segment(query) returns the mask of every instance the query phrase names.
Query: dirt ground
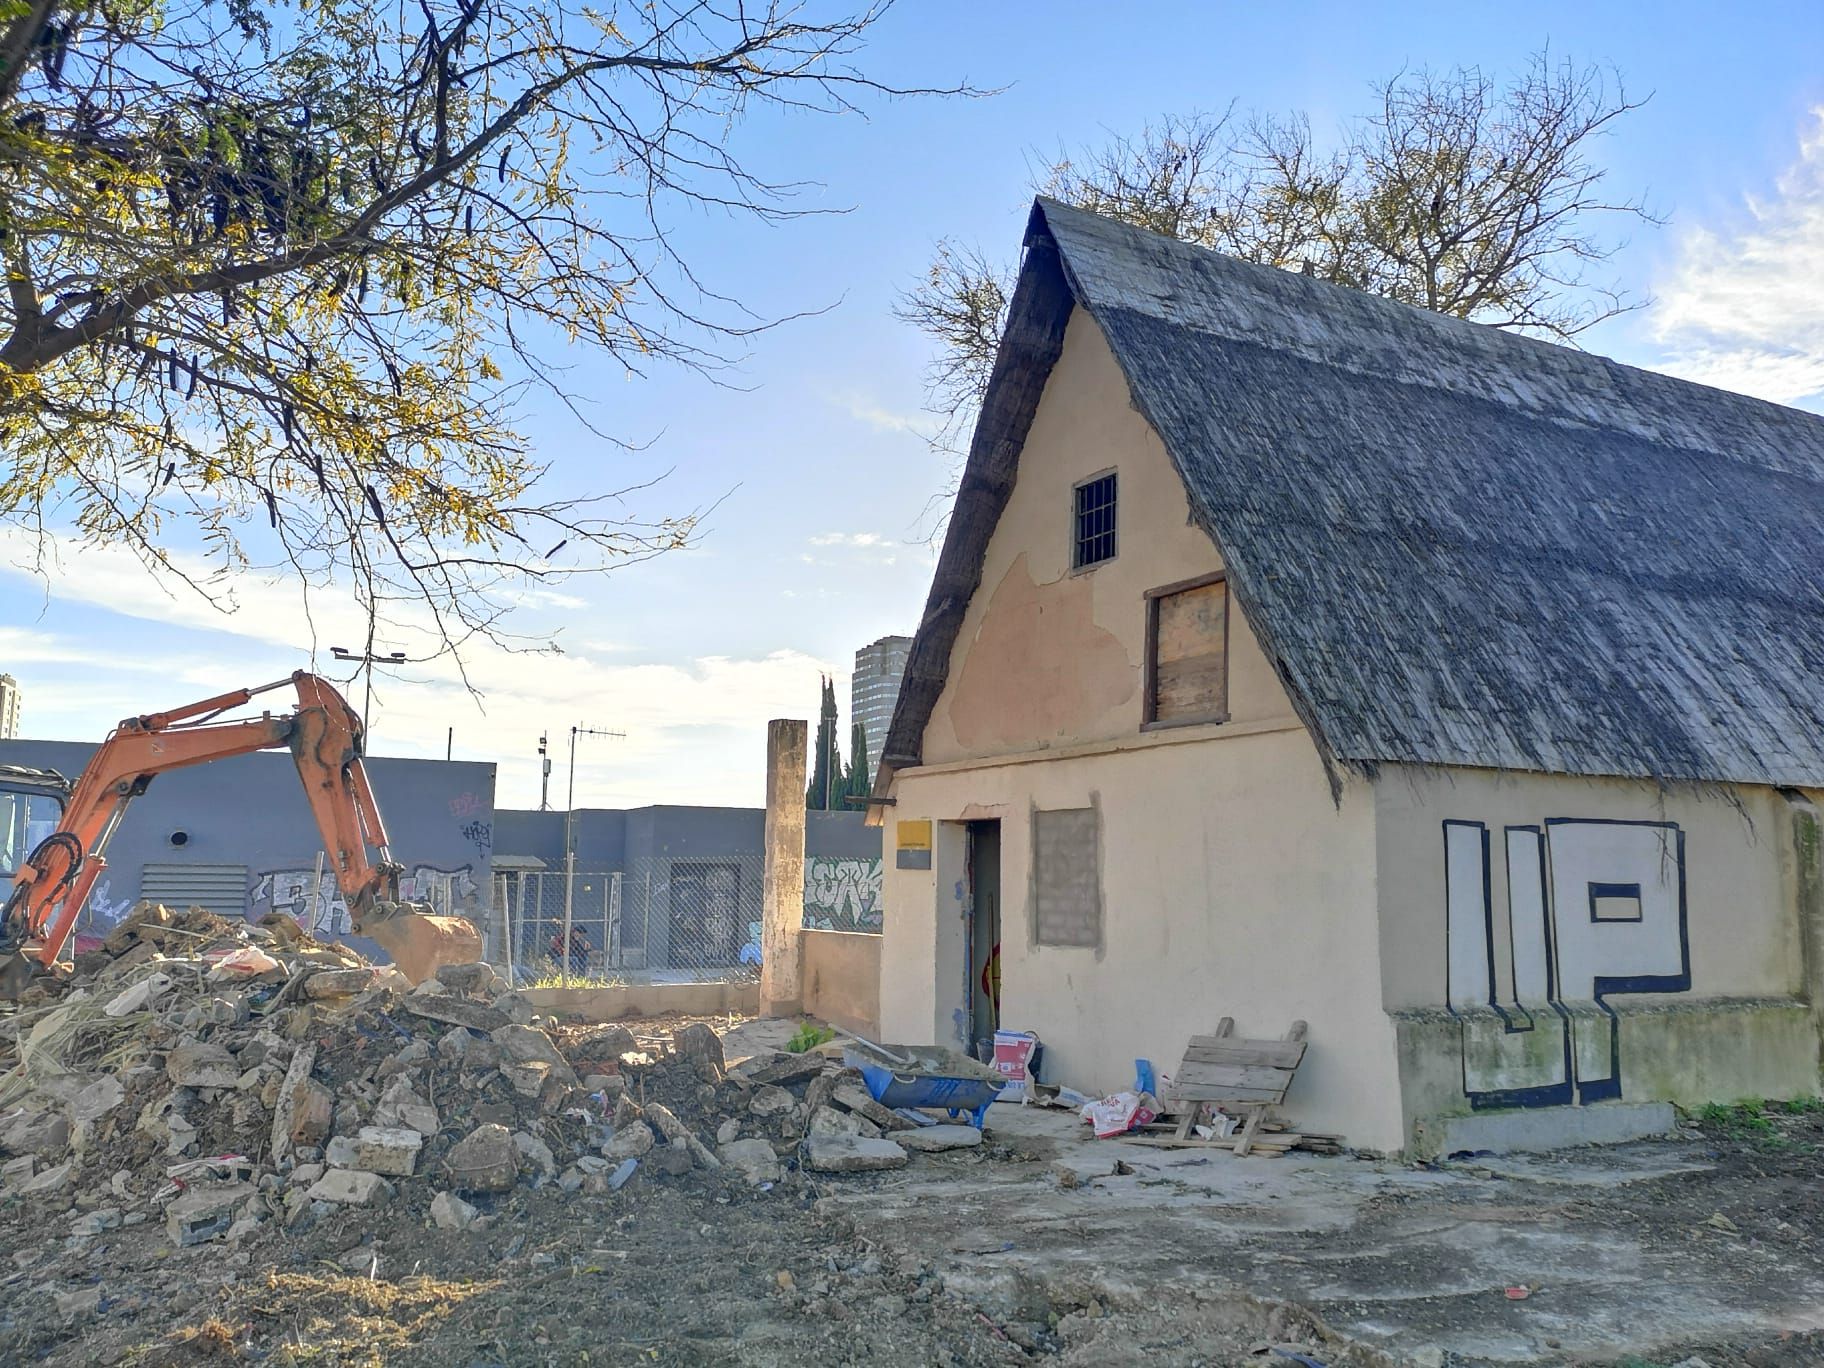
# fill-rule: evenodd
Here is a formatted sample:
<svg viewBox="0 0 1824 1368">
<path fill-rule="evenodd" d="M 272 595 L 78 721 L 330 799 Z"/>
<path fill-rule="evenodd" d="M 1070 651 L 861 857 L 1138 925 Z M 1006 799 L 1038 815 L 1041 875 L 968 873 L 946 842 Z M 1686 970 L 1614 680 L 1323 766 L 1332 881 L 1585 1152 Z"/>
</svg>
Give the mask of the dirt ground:
<svg viewBox="0 0 1824 1368">
<path fill-rule="evenodd" d="M 67 1218 L 12 1201 L 0 1214 L 0 1362 L 60 1365 L 206 1363 L 476 1365 L 615 1364 L 1318 1364 L 1325 1368 L 1453 1368 L 1506 1363 L 1575 1363 L 1617 1368 L 1753 1368 L 1824 1363 L 1824 1196 L 1818 1186 L 1824 1113 L 1808 1110 L 1712 1113 L 1674 1140 L 1546 1157 L 1480 1157 L 1432 1167 L 1364 1159 L 1252 1159 L 1088 1141 L 1068 1114 L 1002 1106 L 990 1116 L 990 1144 L 883 1174 L 815 1178 L 795 1171 L 765 1191 L 719 1173 L 637 1177 L 614 1194 L 563 1193 L 554 1184 L 480 1200 L 486 1228 L 441 1232 L 427 1221 L 433 1187 L 409 1180 L 385 1207 L 341 1209 L 299 1233 L 265 1227 L 238 1244 L 176 1249 L 152 1223 L 71 1238 Z M 793 1024 L 713 1020 L 733 1057 L 774 1046 Z M 681 1022 L 626 1023 L 656 1036 Z"/>
</svg>

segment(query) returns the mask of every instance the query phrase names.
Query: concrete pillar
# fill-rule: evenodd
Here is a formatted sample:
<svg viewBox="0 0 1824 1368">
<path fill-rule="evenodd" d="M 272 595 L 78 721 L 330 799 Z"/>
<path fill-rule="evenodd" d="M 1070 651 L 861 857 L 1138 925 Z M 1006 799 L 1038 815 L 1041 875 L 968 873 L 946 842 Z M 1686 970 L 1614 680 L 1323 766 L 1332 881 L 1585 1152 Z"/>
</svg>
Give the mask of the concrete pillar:
<svg viewBox="0 0 1824 1368">
<path fill-rule="evenodd" d="M 766 1016 L 796 1015 L 802 1008 L 801 970 L 805 845 L 808 724 L 805 720 L 770 720 L 767 735 L 767 793 L 764 845 L 764 893 L 761 944 L 762 959 L 760 1012 Z"/>
</svg>

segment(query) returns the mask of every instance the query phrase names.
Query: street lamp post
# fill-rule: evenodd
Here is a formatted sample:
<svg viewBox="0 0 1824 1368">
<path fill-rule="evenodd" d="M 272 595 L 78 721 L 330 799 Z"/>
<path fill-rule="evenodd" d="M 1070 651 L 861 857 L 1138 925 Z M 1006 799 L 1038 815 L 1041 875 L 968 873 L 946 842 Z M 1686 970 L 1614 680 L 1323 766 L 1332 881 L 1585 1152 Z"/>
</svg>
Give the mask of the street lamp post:
<svg viewBox="0 0 1824 1368">
<path fill-rule="evenodd" d="M 371 638 L 366 650 L 361 653 L 355 653 L 338 646 L 330 647 L 333 658 L 340 662 L 356 664 L 365 666 L 364 699 L 362 718 L 364 732 L 371 738 L 371 701 L 373 666 L 377 664 L 386 665 L 398 665 L 406 662 L 408 658 L 405 652 L 397 651 L 381 655 L 373 653 Z"/>
<path fill-rule="evenodd" d="M 559 960 L 560 982 L 563 987 L 569 987 L 569 972 L 571 937 L 573 930 L 573 913 L 575 862 L 574 827 L 574 791 L 576 744 L 579 735 L 601 736 L 624 739 L 624 732 L 578 726 L 572 726 L 570 730 L 568 787 L 566 807 L 565 834 L 565 887 L 563 935 Z"/>
</svg>

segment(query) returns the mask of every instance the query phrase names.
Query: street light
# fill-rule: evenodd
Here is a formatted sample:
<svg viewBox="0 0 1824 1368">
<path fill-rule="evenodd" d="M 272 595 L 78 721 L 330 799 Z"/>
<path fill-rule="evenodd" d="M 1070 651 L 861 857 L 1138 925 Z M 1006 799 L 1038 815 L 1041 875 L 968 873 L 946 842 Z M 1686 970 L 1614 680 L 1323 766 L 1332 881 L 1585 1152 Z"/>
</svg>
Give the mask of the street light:
<svg viewBox="0 0 1824 1368">
<path fill-rule="evenodd" d="M 573 909 L 575 866 L 574 831 L 574 789 L 576 744 L 579 734 L 624 739 L 625 733 L 616 731 L 578 726 L 570 727 L 568 788 L 565 827 L 565 888 L 563 936 L 559 967 L 561 985 L 568 989 L 571 937 L 573 930 Z M 541 754 L 544 741 L 541 736 Z"/>
<path fill-rule="evenodd" d="M 339 646 L 331 646 L 332 657 L 340 662 L 367 666 L 364 684 L 364 703 L 362 713 L 363 727 L 371 739 L 371 702 L 372 666 L 376 664 L 398 664 L 406 662 L 408 658 L 405 652 L 397 651 L 382 655 L 373 653 L 371 640 L 366 651 L 357 654 Z"/>
</svg>

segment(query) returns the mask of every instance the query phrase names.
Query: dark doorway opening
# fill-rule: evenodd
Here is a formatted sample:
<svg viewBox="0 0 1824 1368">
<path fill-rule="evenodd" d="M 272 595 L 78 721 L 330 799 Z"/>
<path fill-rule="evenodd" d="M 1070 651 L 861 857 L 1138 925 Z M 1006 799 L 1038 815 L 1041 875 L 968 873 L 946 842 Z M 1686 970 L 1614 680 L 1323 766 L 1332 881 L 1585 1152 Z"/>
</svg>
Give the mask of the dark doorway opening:
<svg viewBox="0 0 1824 1368">
<path fill-rule="evenodd" d="M 970 1024 L 970 1043 L 979 1049 L 982 1040 L 991 1041 L 1000 1019 L 1001 923 L 1001 823 L 997 820 L 971 822 L 968 826 L 968 871 L 970 898 L 968 949 Z"/>
</svg>

